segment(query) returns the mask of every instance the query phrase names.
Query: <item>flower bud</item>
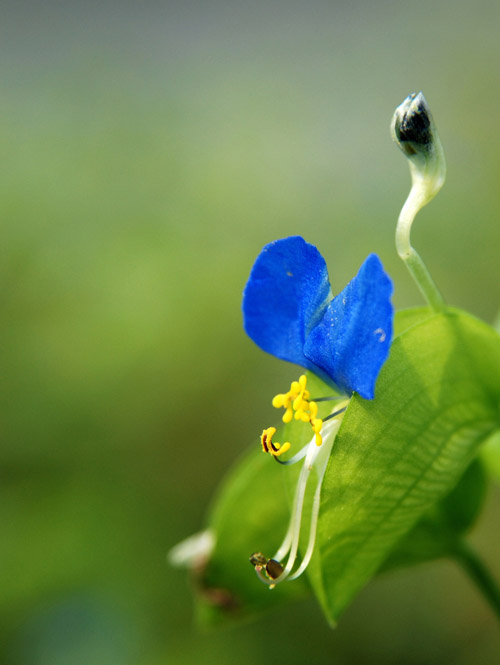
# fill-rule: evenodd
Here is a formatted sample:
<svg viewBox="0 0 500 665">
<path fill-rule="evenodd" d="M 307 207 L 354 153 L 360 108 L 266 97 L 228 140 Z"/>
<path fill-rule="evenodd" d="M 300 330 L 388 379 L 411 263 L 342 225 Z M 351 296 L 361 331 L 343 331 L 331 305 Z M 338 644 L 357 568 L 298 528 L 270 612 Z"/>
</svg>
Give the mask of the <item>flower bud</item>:
<svg viewBox="0 0 500 665">
<path fill-rule="evenodd" d="M 391 124 L 391 131 L 393 138 L 408 160 L 412 179 L 412 187 L 399 215 L 396 231 L 396 246 L 399 255 L 406 264 L 411 274 L 428 303 L 436 311 L 442 311 L 445 306 L 443 299 L 423 261 L 411 245 L 410 238 L 411 227 L 417 213 L 434 197 L 444 184 L 446 173 L 446 166 L 443 149 L 428 106 L 422 92 L 410 94 L 396 109 Z"/>
<path fill-rule="evenodd" d="M 410 162 L 410 168 L 414 187 L 418 186 L 422 200 L 422 206 L 429 202 L 437 193 L 444 183 L 446 172 L 446 166 L 443 149 L 426 100 L 422 92 L 411 94 L 398 106 L 394 114 L 391 125 L 391 132 L 394 140 Z"/>
</svg>

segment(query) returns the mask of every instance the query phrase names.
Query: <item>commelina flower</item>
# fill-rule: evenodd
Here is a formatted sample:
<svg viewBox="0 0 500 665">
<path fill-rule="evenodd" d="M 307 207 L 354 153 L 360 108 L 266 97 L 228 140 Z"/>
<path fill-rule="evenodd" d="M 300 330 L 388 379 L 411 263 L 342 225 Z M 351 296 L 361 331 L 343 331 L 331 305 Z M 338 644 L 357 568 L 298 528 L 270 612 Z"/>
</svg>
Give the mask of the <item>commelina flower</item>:
<svg viewBox="0 0 500 665">
<path fill-rule="evenodd" d="M 273 407 L 284 409 L 283 422 L 300 421 L 311 428 L 311 441 L 286 462 L 280 457 L 290 450 L 291 442 L 278 443 L 272 439 L 277 430 L 273 427 L 265 428 L 261 437 L 262 449 L 282 464 L 289 465 L 304 460 L 295 492 L 290 523 L 282 544 L 271 559 L 257 551 L 250 559 L 262 581 L 272 587 L 285 579 L 295 579 L 305 570 L 313 554 L 322 482 L 335 438 L 350 397 L 355 393 L 366 399 L 374 399 L 376 378 L 388 356 L 392 337 L 393 308 L 390 299 L 393 290 L 392 283 L 376 254 L 369 255 L 356 275 L 337 297 L 332 294 L 325 261 L 317 249 L 298 235 L 275 241 L 265 246 L 257 258 L 245 288 L 242 305 L 245 330 L 254 342 L 265 351 L 279 358 L 301 366 L 318 376 L 338 393 L 334 397 L 314 399 L 309 393 L 305 374 L 291 384 L 288 392 L 274 396 Z M 299 567 L 292 573 L 297 558 L 307 483 L 314 468 L 317 482 L 311 509 L 308 544 Z M 331 401 L 336 404 L 324 418 L 318 418 L 318 402 Z"/>
</svg>

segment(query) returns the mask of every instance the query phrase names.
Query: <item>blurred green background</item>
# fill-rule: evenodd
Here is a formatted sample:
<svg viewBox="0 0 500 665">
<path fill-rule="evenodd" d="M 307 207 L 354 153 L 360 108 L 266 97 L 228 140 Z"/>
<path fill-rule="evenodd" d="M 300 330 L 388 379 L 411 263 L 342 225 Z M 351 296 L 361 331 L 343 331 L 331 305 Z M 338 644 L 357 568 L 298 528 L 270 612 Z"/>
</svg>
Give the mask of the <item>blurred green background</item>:
<svg viewBox="0 0 500 665">
<path fill-rule="evenodd" d="M 498 663 L 500 633 L 490 610 L 454 564 L 441 562 L 378 579 L 362 592 L 334 632 L 329 630 L 313 599 L 287 607 L 255 623 L 203 635 L 192 624 L 192 600 L 186 575 L 166 567 L 165 554 L 174 543 L 200 528 L 217 483 L 243 449 L 274 416 L 269 399 L 297 374 L 297 370 L 263 354 L 245 337 L 241 325 L 240 296 L 254 258 L 265 242 L 296 233 L 318 246 L 327 260 L 334 291 L 343 288 L 369 252 L 376 251 L 395 280 L 397 308 L 422 303 L 394 249 L 395 221 L 410 184 L 407 165 L 388 135 L 393 109 L 412 91 L 423 90 L 432 108 L 448 159 L 448 183 L 415 224 L 413 239 L 448 301 L 491 322 L 499 308 L 500 131 L 500 6 L 496 0 L 458 1 L 210 2 L 12 2 L 3 4 L 0 36 L 1 377 L 2 439 L 0 450 L 0 661 L 9 665 L 151 665 L 289 663 L 369 664 Z M 484 513 L 471 538 L 496 575 L 500 577 L 499 489 L 491 488 Z"/>
</svg>

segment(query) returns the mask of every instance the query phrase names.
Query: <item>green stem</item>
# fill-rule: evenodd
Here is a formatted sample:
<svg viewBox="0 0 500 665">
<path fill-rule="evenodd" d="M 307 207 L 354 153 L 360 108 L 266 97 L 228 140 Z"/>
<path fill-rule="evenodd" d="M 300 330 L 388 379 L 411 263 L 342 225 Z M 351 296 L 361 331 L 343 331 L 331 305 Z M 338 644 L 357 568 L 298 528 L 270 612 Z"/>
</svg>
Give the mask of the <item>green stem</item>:
<svg viewBox="0 0 500 665">
<path fill-rule="evenodd" d="M 421 292 L 431 308 L 437 311 L 445 310 L 445 303 L 425 264 L 410 242 L 410 232 L 413 221 L 417 213 L 428 201 L 427 192 L 421 180 L 417 179 L 414 184 L 400 214 L 396 231 L 396 245 L 399 256 L 403 260 Z"/>
<path fill-rule="evenodd" d="M 420 256 L 412 246 L 405 259 L 406 266 L 419 288 L 424 297 L 432 309 L 436 311 L 442 311 L 445 307 L 445 303 L 439 291 L 428 270 Z"/>
<path fill-rule="evenodd" d="M 500 621 L 500 589 L 495 580 L 483 562 L 470 546 L 463 541 L 458 543 L 457 547 L 453 555 L 455 559 L 462 567 L 477 587 L 488 602 Z"/>
</svg>

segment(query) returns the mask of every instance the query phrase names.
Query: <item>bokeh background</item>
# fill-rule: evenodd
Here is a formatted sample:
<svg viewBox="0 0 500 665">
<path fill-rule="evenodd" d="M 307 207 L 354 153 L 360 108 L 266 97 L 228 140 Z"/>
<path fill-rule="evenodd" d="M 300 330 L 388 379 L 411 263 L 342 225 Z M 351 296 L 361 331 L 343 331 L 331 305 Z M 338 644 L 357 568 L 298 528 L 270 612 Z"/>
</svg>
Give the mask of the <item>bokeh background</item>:
<svg viewBox="0 0 500 665">
<path fill-rule="evenodd" d="M 500 636 L 495 618 L 465 576 L 451 563 L 439 562 L 380 578 L 361 593 L 334 632 L 329 629 L 313 599 L 287 607 L 256 622 L 206 634 L 194 627 L 190 587 L 186 575 L 167 567 L 165 556 L 170 546 L 201 527 L 216 485 L 238 455 L 273 416 L 269 398 L 294 377 L 297 370 L 261 353 L 243 334 L 240 313 L 241 292 L 257 252 L 271 239 L 299 233 L 318 246 L 327 260 L 334 289 L 343 287 L 369 252 L 376 251 L 395 280 L 397 307 L 422 303 L 396 253 L 393 241 L 395 221 L 410 184 L 407 164 L 390 140 L 388 128 L 393 110 L 410 91 L 425 90 L 448 157 L 448 182 L 439 197 L 419 216 L 412 237 L 448 301 L 492 322 L 499 307 L 500 199 L 500 6 L 497 0 L 400 2 L 396 0 L 107 2 L 3 2 L 0 29 L 1 404 L 0 491 L 0 661 L 9 665 L 154 665 L 287 663 L 372 664 L 498 663 Z M 493 487 L 471 540 L 500 577 L 500 491 Z"/>
</svg>

